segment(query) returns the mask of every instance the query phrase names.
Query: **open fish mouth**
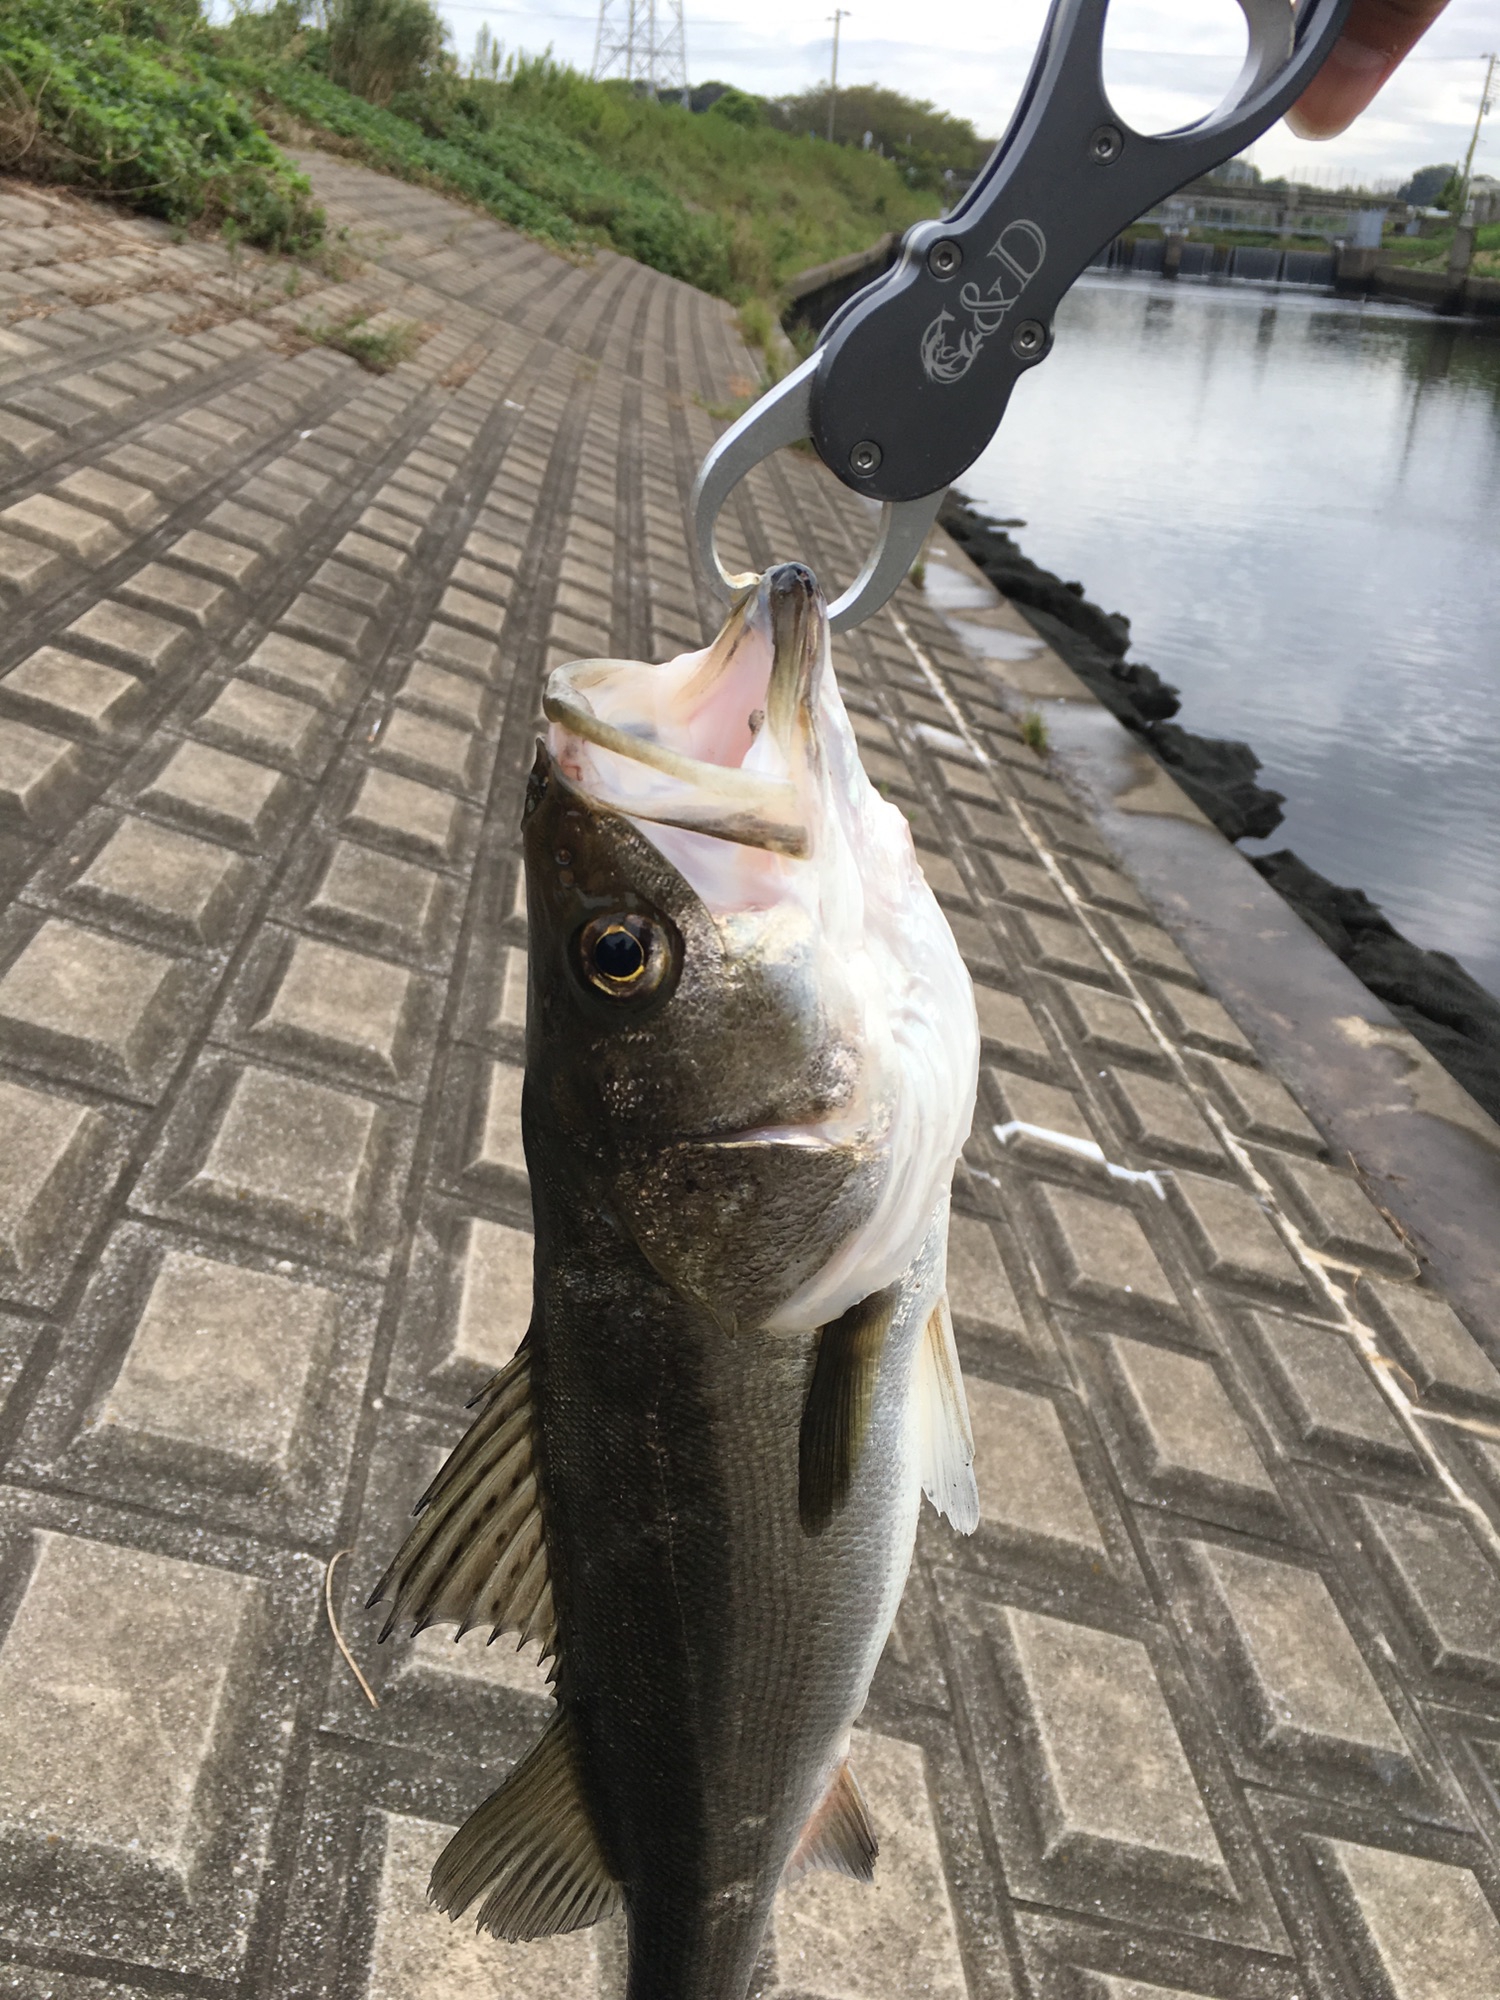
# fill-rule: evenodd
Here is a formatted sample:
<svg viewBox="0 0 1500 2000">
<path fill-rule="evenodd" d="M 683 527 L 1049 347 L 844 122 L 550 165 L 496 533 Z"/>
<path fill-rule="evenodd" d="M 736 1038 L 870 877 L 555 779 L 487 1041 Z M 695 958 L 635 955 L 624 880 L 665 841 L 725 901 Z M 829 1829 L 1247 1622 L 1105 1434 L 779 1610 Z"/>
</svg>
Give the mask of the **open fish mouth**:
<svg viewBox="0 0 1500 2000">
<path fill-rule="evenodd" d="M 828 652 L 827 607 L 814 575 L 802 564 L 783 564 L 745 582 L 720 633 L 710 646 L 660 665 L 612 659 L 589 659 L 563 666 L 550 675 L 543 710 L 552 728 L 551 747 L 565 775 L 594 801 L 635 818 L 801 859 L 812 851 L 808 791 L 818 753 L 814 711 Z"/>
</svg>

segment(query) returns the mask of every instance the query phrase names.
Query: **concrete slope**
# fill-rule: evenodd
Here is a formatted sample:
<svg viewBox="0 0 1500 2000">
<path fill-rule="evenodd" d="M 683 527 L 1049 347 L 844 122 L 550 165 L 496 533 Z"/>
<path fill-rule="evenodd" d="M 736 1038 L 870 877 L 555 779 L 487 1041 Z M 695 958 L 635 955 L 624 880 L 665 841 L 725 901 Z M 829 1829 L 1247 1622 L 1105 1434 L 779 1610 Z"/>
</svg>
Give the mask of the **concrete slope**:
<svg viewBox="0 0 1500 2000">
<path fill-rule="evenodd" d="M 307 162 L 350 250 L 293 300 L 282 269 L 11 182 L 0 203 L 0 1254 L 0 1994 L 55 2000 L 174 1994 L 446 2000 L 619 1993 L 618 1932 L 501 1948 L 426 1909 L 425 1875 L 446 1834 L 540 1733 L 547 1697 L 529 1659 L 436 1633 L 378 1649 L 360 1606 L 472 1395 L 525 1329 L 531 1247 L 517 1117 L 526 963 L 515 824 L 547 666 L 579 654 L 665 654 L 699 641 L 716 607 L 685 556 L 684 500 L 719 406 L 751 386 L 727 307 L 617 257 L 573 265 L 437 196 L 317 156 Z M 759 1988 L 788 2000 L 1168 2000 L 1489 2000 L 1499 1990 L 1500 1374 L 1366 1188 L 1258 1051 L 1278 1051 L 1247 980 L 1236 1022 L 1123 868 L 1086 799 L 1021 743 L 1015 661 L 1065 695 L 1024 623 L 991 602 L 965 645 L 932 596 L 911 588 L 837 650 L 873 776 L 904 809 L 979 986 L 986 1064 L 981 1115 L 956 1192 L 952 1291 L 978 1440 L 983 1526 L 964 1543 L 930 1520 L 855 1754 L 883 1843 L 876 1889 L 815 1877 L 782 1899 Z M 750 481 L 727 528 L 735 560 L 806 557 L 832 580 L 853 573 L 871 524 L 811 459 L 789 454 Z M 364 314 L 421 332 L 412 359 L 379 377 L 305 336 Z M 376 1700 L 333 1644 L 324 1591 Z"/>
</svg>

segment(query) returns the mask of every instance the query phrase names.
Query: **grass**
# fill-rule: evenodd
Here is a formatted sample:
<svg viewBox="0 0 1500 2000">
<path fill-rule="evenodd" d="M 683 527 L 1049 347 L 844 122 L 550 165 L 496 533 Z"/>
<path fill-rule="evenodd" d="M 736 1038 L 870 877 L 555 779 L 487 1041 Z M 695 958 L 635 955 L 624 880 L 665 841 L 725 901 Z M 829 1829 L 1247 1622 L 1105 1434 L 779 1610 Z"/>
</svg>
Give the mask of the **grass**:
<svg viewBox="0 0 1500 2000">
<path fill-rule="evenodd" d="M 1022 742 L 1037 755 L 1044 756 L 1050 751 L 1050 738 L 1045 721 L 1039 712 L 1029 708 L 1020 716 L 1019 727 Z"/>
<path fill-rule="evenodd" d="M 752 330 L 765 334 L 780 284 L 799 270 L 856 249 L 937 209 L 937 195 L 914 188 L 894 159 L 774 128 L 761 117 L 712 110 L 699 114 L 582 77 L 547 59 L 486 62 L 461 75 L 424 0 L 324 0 L 315 19 L 306 0 L 279 0 L 213 28 L 190 0 L 0 0 L 0 166 L 126 200 L 187 230 L 230 227 L 243 243 L 301 255 L 317 249 L 326 225 L 307 184 L 274 142 L 277 131 L 327 142 L 389 174 L 443 190 L 571 255 L 610 247 L 753 310 Z M 786 355 L 773 335 L 755 340 L 772 375 Z"/>
<path fill-rule="evenodd" d="M 340 148 L 382 171 L 456 195 L 558 249 L 583 250 L 601 242 L 703 288 L 726 293 L 731 279 L 726 242 L 713 217 L 694 214 L 646 177 L 611 170 L 574 137 L 537 119 L 502 119 L 485 128 L 468 118 L 463 98 L 436 89 L 428 96 L 399 95 L 388 109 L 367 103 L 306 63 L 243 59 L 229 53 L 219 67 L 243 88 L 293 116 L 300 125 L 343 142 Z"/>
<path fill-rule="evenodd" d="M 590 81 L 547 60 L 517 62 L 504 78 L 433 75 L 380 108 L 335 85 L 303 49 L 280 57 L 239 53 L 231 31 L 220 68 L 307 127 L 329 134 L 381 171 L 443 189 L 568 252 L 601 243 L 736 302 L 773 299 L 780 284 L 801 269 L 858 248 L 937 209 L 935 196 L 909 188 L 894 163 L 863 152 L 634 96 L 624 87 Z"/>
<path fill-rule="evenodd" d="M 428 334 L 417 322 L 393 321 L 381 326 L 370 326 L 371 314 L 368 309 L 353 311 L 337 321 L 321 323 L 306 320 L 298 326 L 299 334 L 312 342 L 343 352 L 372 373 L 383 374 L 411 358 Z"/>
<path fill-rule="evenodd" d="M 1399 264 L 1414 270 L 1446 271 L 1454 232 L 1449 225 L 1430 237 L 1410 238 L 1398 237 L 1386 242 L 1382 250 L 1382 260 Z M 1470 276 L 1485 278 L 1500 277 L 1500 223 L 1490 223 L 1477 228 Z"/>
<path fill-rule="evenodd" d="M 738 327 L 746 346 L 768 356 L 775 345 L 776 319 L 770 307 L 764 299 L 752 298 L 745 303 L 738 315 Z"/>
<path fill-rule="evenodd" d="M 216 76 L 201 36 L 195 0 L 149 8 L 126 0 L 26 0 L 24 6 L 0 6 L 0 168 L 109 195 L 182 226 L 213 229 L 228 224 L 244 242 L 295 254 L 315 247 L 325 225 L 306 180 L 276 148 L 241 96 Z"/>
<path fill-rule="evenodd" d="M 547 63 L 518 64 L 505 90 L 508 115 L 542 115 L 583 142 L 616 172 L 647 173 L 686 206 L 714 216 L 725 238 L 731 285 L 739 297 L 770 297 L 780 283 L 809 266 L 867 246 L 880 235 L 938 211 L 937 196 L 911 188 L 894 162 L 855 147 L 839 146 L 709 113 L 697 116 L 679 107 L 633 96 L 621 86 L 593 83 Z"/>
</svg>

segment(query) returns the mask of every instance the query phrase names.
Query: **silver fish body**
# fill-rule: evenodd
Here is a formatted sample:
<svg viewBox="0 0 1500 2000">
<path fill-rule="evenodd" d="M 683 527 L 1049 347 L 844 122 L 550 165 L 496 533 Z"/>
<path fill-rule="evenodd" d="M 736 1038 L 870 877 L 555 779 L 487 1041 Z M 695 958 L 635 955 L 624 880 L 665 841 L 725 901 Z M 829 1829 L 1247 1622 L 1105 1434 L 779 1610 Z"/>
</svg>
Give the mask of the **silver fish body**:
<svg viewBox="0 0 1500 2000">
<path fill-rule="evenodd" d="M 777 1886 L 810 1865 L 869 1877 L 877 1844 L 847 1762 L 849 1739 L 900 1598 L 923 1486 L 965 1528 L 976 1516 L 964 1404 L 944 1298 L 948 1179 L 971 1112 L 978 1039 L 962 965 L 891 810 L 869 792 L 829 670 L 823 603 L 807 571 L 787 565 L 748 591 L 714 649 L 688 660 L 664 700 L 659 670 L 596 663 L 548 692 L 553 727 L 531 780 L 525 824 L 531 955 L 523 1125 L 536 1228 L 533 1319 L 525 1342 L 433 1487 L 381 1590 L 395 1597 L 390 1622 L 482 1624 L 536 1638 L 551 1659 L 558 1709 L 542 1743 L 457 1833 L 433 1874 L 437 1902 L 509 1938 L 569 1929 L 623 1906 L 629 1923 L 629 2000 L 738 2000 L 748 1986 Z"/>
</svg>

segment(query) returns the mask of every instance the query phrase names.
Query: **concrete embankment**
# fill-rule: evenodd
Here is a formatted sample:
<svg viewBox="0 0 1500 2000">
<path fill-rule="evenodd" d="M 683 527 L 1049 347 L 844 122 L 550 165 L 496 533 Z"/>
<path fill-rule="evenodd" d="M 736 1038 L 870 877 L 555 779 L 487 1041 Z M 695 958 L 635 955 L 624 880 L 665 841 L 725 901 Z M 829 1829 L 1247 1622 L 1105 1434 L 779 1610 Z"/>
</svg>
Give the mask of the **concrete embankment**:
<svg viewBox="0 0 1500 2000">
<path fill-rule="evenodd" d="M 1212 823 L 1230 840 L 1270 838 L 1281 821 L 1284 796 L 1257 783 L 1260 760 L 1248 743 L 1199 735 L 1169 719 L 1180 711 L 1180 694 L 1144 663 L 1128 660 L 1130 620 L 1119 613 L 1108 614 L 1088 600 L 1080 583 L 1066 581 L 1026 559 L 1010 536 L 957 496 L 949 496 L 942 523 L 986 575 L 1025 615 L 1104 705 L 1168 771 Z M 1317 934 L 1490 1114 L 1500 1119 L 1500 1003 L 1448 953 L 1423 949 L 1401 935 L 1364 892 L 1331 883 L 1287 848 L 1252 859 L 1252 864 Z"/>
<path fill-rule="evenodd" d="M 0 1992 L 22 1999 L 620 2000 L 619 1930 L 504 1946 L 431 1909 L 426 1877 L 446 1837 L 539 1737 L 553 1699 L 533 1656 L 440 1629 L 380 1646 L 360 1608 L 481 1387 L 527 1330 L 533 1250 L 519 1119 L 528 959 L 516 830 L 548 667 L 587 654 L 659 657 L 701 642 L 720 606 L 688 555 L 687 494 L 733 382 L 754 372 L 725 304 L 613 255 L 573 264 L 438 195 L 314 154 L 305 163 L 352 260 L 290 301 L 286 268 L 7 181 L 0 189 Z M 983 1523 L 965 1542 L 929 1517 L 852 1755 L 882 1842 L 876 1888 L 816 1875 L 782 1894 L 756 1992 L 766 2000 L 1065 2000 L 1155 1992 L 1265 2000 L 1500 1993 L 1500 1245 L 1500 1131 L 1255 872 L 1021 613 L 941 536 L 927 578 L 833 648 L 870 774 L 903 814 L 974 979 L 984 1048 L 979 1113 L 956 1180 L 948 1283 L 973 1417 Z M 867 509 L 803 453 L 758 467 L 722 524 L 736 567 L 793 555 L 843 581 L 868 551 Z M 308 335 L 358 315 L 412 334 L 412 358 L 379 377 Z M 1055 752 L 1028 749 L 1017 711 L 1045 711 Z M 334 1645 L 330 1609 L 373 1700 Z"/>
<path fill-rule="evenodd" d="M 1377 251 L 1347 249 L 1339 253 L 1335 288 L 1342 294 L 1390 300 L 1417 305 L 1441 315 L 1471 317 L 1485 324 L 1500 327 L 1500 279 L 1446 271 L 1420 269 L 1382 258 Z"/>
<path fill-rule="evenodd" d="M 789 329 L 797 325 L 819 331 L 838 307 L 892 267 L 899 252 L 901 237 L 892 231 L 868 248 L 804 271 L 782 286 L 783 324 Z"/>
</svg>

